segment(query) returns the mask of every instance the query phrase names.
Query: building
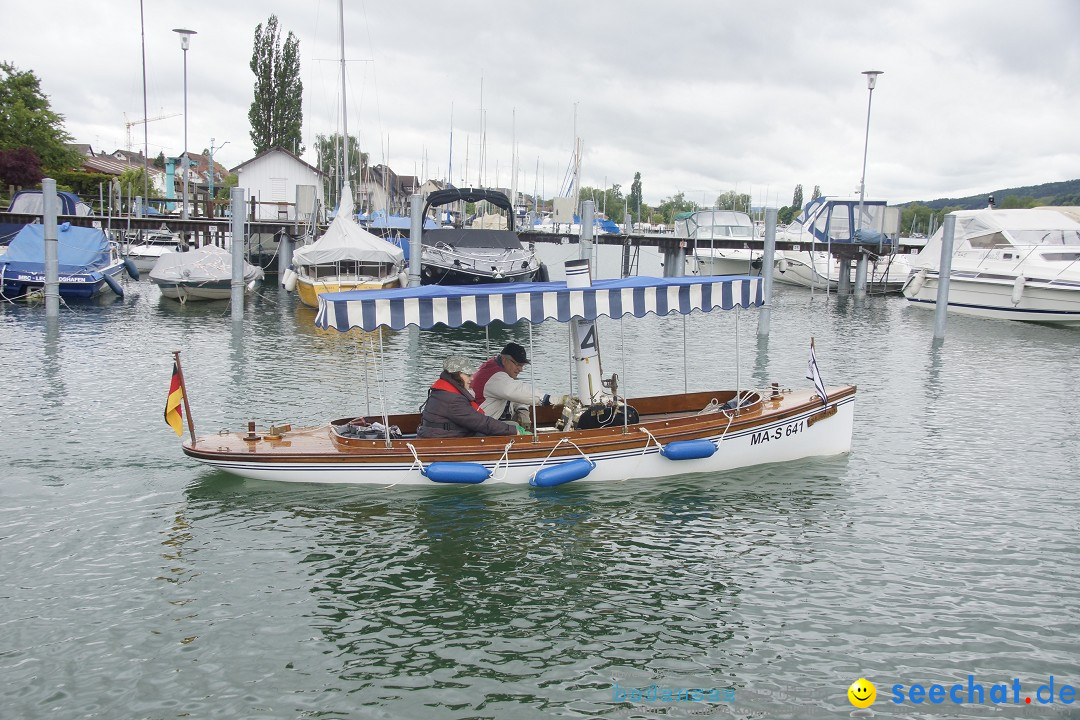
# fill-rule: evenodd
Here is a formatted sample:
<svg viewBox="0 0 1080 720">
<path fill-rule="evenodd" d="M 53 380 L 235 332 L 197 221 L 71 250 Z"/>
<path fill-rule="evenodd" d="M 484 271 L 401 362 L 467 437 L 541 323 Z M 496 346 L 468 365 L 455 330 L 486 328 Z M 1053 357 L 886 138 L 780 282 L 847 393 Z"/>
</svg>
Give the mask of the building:
<svg viewBox="0 0 1080 720">
<path fill-rule="evenodd" d="M 320 215 L 324 202 L 323 173 L 284 148 L 274 147 L 232 168 L 231 172 L 238 175 L 238 186 L 247 190 L 249 208 L 254 208 L 254 220 L 296 220 L 297 187 L 310 187 L 316 201 L 315 212 Z"/>
</svg>

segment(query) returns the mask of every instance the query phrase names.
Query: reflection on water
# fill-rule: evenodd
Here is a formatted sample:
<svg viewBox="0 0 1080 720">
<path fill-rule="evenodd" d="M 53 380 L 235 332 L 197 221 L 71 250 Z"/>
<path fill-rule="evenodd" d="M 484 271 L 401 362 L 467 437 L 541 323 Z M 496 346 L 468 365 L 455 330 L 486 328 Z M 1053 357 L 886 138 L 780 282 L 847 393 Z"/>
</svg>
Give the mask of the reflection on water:
<svg viewBox="0 0 1080 720">
<path fill-rule="evenodd" d="M 256 529 L 273 517 L 292 526 L 294 568 L 279 569 L 305 581 L 315 603 L 302 621 L 334 648 L 334 673 L 345 687 L 364 689 L 366 701 L 385 706 L 409 701 L 402 688 L 430 690 L 424 703 L 449 710 L 462 705 L 480 710 L 493 689 L 525 703 L 566 704 L 569 687 L 585 712 L 604 713 L 603 697 L 613 680 L 636 672 L 670 678 L 722 677 L 754 650 L 746 644 L 746 622 L 740 610 L 745 586 L 773 573 L 771 556 L 792 554 L 794 545 L 825 532 L 820 504 L 832 505 L 838 484 L 827 475 L 808 482 L 796 474 L 766 471 L 634 486 L 579 485 L 523 493 L 514 488 L 401 488 L 402 492 L 240 482 L 214 473 L 186 490 L 192 534 L 216 534 L 219 523 Z"/>
</svg>

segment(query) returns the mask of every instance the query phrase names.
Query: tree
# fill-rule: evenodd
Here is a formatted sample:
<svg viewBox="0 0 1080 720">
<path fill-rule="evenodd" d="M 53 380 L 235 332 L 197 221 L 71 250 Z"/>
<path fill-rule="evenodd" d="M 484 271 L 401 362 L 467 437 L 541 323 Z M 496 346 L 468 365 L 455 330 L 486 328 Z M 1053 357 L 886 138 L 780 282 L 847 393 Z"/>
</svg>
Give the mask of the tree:
<svg viewBox="0 0 1080 720">
<path fill-rule="evenodd" d="M 30 148 L 40 160 L 42 167 L 48 170 L 59 170 L 68 169 L 79 164 L 80 156 L 77 151 L 66 146 L 72 139 L 63 126 L 63 116 L 53 111 L 47 96 L 42 92 L 38 78 L 30 71 L 19 71 L 14 65 L 0 61 L 0 149 Z"/>
<path fill-rule="evenodd" d="M 637 217 L 640 222 L 642 206 L 642 192 L 641 173 L 636 171 L 631 187 L 628 199 L 629 211 L 637 213 Z"/>
<path fill-rule="evenodd" d="M 118 178 L 122 197 L 124 198 L 141 196 L 144 191 L 144 187 L 149 188 L 150 197 L 158 197 L 159 195 L 151 182 L 143 183 L 146 177 L 146 173 L 142 167 L 131 167 L 123 171 Z"/>
<path fill-rule="evenodd" d="M 229 173 L 225 178 L 221 186 L 216 193 L 216 198 L 219 200 L 228 200 L 231 196 L 231 189 L 238 186 L 238 175 L 235 173 Z"/>
<path fill-rule="evenodd" d="M 803 188 L 801 184 L 797 184 L 794 191 L 792 204 L 791 206 L 796 214 L 801 211 L 803 204 Z M 814 191 L 818 191 L 816 187 Z"/>
<path fill-rule="evenodd" d="M 339 132 L 328 135 L 316 134 L 315 147 L 317 158 L 317 167 L 325 173 L 329 183 L 325 196 L 330 207 L 336 206 L 343 182 L 338 179 L 343 163 L 343 137 Z M 355 193 L 358 188 L 368 161 L 368 153 L 360 153 L 358 136 L 350 135 L 348 144 L 349 150 L 349 181 Z"/>
<path fill-rule="evenodd" d="M 740 194 L 733 191 L 728 191 L 717 197 L 715 203 L 715 207 L 719 209 L 740 210 L 746 209 L 747 213 L 750 207 L 751 199 L 748 194 Z"/>
<path fill-rule="evenodd" d="M 301 142 L 303 85 L 300 76 L 299 43 L 294 34 L 289 32 L 282 48 L 276 15 L 271 15 L 264 27 L 261 23 L 256 27 L 250 67 L 255 76 L 254 98 L 249 110 L 250 134 L 256 155 L 276 146 L 284 147 L 298 155 L 305 151 Z"/>
<path fill-rule="evenodd" d="M 0 150 L 0 185 L 5 186 L 12 185 L 25 187 L 39 183 L 44 176 L 40 160 L 37 155 L 32 149 L 25 147 Z"/>
<path fill-rule="evenodd" d="M 166 170 L 166 163 L 165 156 L 162 150 L 159 154 L 152 162 L 153 167 L 162 170 Z"/>
<path fill-rule="evenodd" d="M 812 195 L 811 200 L 812 201 L 822 196 L 821 189 L 820 191 L 820 186 L 816 185 L 815 184 Z"/>
</svg>

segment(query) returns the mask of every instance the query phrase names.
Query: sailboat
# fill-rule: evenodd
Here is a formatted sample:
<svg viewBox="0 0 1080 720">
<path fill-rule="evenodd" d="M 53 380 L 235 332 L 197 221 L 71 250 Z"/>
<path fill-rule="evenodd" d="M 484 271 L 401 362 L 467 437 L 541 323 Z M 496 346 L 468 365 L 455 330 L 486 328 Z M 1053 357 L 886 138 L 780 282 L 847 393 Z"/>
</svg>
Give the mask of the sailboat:
<svg viewBox="0 0 1080 720">
<path fill-rule="evenodd" d="M 319 307 L 319 297 L 322 293 L 350 290 L 390 289 L 407 285 L 407 277 L 404 272 L 404 254 L 401 249 L 362 228 L 355 219 L 352 189 L 349 181 L 348 149 L 343 154 L 343 173 L 344 181 L 339 207 L 334 219 L 324 234 L 312 244 L 298 249 L 293 256 L 291 269 L 284 274 L 283 283 L 287 290 L 296 290 L 302 303 L 311 307 Z M 339 1 L 341 82 L 342 100 L 342 136 L 348 139 L 344 44 L 344 27 L 343 4 Z"/>
</svg>

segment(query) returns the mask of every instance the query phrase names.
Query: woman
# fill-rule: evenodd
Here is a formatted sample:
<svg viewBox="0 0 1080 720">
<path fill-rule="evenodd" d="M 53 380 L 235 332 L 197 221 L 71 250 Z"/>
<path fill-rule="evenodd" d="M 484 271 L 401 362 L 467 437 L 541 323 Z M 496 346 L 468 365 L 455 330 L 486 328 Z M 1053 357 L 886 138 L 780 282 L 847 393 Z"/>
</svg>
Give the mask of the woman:
<svg viewBox="0 0 1080 720">
<path fill-rule="evenodd" d="M 481 412 L 469 388 L 475 369 L 467 359 L 457 354 L 447 358 L 439 378 L 432 386 L 422 412 L 421 422 L 417 430 L 417 438 L 450 438 L 480 436 L 513 435 L 518 432 L 515 427 L 505 422 L 489 417 Z"/>
</svg>

